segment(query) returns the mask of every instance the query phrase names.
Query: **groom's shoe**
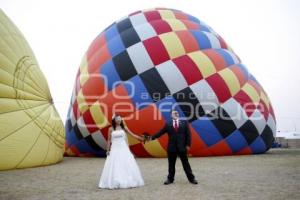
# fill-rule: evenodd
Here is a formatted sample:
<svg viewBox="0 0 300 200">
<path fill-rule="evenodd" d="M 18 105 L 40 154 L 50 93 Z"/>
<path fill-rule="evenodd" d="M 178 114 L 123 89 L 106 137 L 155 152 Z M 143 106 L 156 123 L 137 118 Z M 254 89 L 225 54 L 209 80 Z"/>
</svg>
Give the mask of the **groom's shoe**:
<svg viewBox="0 0 300 200">
<path fill-rule="evenodd" d="M 164 183 L 164 185 L 168 185 L 173 183 L 173 181 L 170 181 L 168 178 Z"/>
<path fill-rule="evenodd" d="M 196 184 L 194 185 L 198 184 L 198 181 L 194 179 L 189 181 L 191 184 Z"/>
</svg>

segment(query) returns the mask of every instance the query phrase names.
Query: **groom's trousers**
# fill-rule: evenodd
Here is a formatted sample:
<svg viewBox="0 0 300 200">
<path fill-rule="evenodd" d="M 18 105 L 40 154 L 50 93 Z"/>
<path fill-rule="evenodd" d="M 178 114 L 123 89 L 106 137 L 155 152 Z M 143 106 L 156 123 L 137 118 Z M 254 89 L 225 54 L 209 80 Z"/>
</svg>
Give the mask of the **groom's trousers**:
<svg viewBox="0 0 300 200">
<path fill-rule="evenodd" d="M 175 171 L 175 166 L 177 158 L 178 155 L 180 159 L 186 175 L 189 181 L 191 181 L 195 178 L 192 172 L 192 170 L 188 161 L 187 152 L 182 152 L 176 151 L 178 152 L 168 152 L 168 165 L 169 163 L 168 169 L 168 177 L 169 181 L 173 182 L 174 181 Z"/>
</svg>

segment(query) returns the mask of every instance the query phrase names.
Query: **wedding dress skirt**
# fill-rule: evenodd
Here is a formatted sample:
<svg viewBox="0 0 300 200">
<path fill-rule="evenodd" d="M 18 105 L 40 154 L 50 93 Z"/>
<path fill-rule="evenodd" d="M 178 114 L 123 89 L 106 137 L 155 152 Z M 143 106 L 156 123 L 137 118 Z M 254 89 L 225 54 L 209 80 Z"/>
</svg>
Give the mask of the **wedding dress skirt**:
<svg viewBox="0 0 300 200">
<path fill-rule="evenodd" d="M 129 188 L 143 186 L 144 182 L 139 168 L 134 157 L 129 148 L 127 142 L 127 138 L 126 133 L 122 130 L 115 130 L 111 132 L 111 137 L 112 143 L 110 153 L 107 157 L 104 166 L 99 183 L 98 187 L 101 188 L 115 189 L 120 188 Z"/>
</svg>

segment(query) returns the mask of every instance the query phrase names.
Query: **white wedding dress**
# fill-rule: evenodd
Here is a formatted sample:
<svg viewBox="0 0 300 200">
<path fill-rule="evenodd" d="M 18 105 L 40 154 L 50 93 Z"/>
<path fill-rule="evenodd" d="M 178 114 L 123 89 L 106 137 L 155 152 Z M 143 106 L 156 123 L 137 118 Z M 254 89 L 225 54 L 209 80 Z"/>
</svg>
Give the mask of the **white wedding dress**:
<svg viewBox="0 0 300 200">
<path fill-rule="evenodd" d="M 142 186 L 144 185 L 144 181 L 141 175 L 141 173 L 135 159 L 128 146 L 126 134 L 124 130 L 114 130 L 111 134 L 111 141 L 112 141 L 110 153 L 107 157 L 104 166 L 99 183 L 99 188 L 115 189 L 120 188 L 129 188 Z"/>
</svg>

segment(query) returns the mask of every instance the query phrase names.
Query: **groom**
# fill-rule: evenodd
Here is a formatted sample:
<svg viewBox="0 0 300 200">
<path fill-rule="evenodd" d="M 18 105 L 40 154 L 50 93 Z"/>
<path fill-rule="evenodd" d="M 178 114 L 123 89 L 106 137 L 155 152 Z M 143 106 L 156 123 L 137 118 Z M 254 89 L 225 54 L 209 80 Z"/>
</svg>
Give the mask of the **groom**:
<svg viewBox="0 0 300 200">
<path fill-rule="evenodd" d="M 190 183 L 194 184 L 198 184 L 198 183 L 193 174 L 190 165 L 188 161 L 187 153 L 190 149 L 191 141 L 191 136 L 187 121 L 179 120 L 179 115 L 176 110 L 172 110 L 171 114 L 172 120 L 166 123 L 164 127 L 157 133 L 150 137 L 146 140 L 154 140 L 159 137 L 168 132 L 169 141 L 168 142 L 168 150 L 167 148 L 168 156 L 168 175 L 167 180 L 163 183 L 166 185 L 170 184 L 174 182 L 175 168 L 175 164 L 178 155 L 181 160 L 185 173 Z"/>
</svg>

